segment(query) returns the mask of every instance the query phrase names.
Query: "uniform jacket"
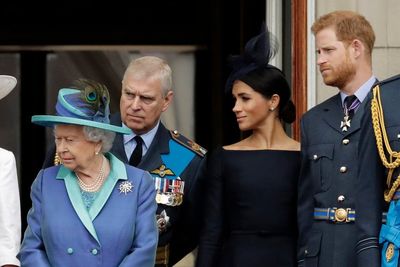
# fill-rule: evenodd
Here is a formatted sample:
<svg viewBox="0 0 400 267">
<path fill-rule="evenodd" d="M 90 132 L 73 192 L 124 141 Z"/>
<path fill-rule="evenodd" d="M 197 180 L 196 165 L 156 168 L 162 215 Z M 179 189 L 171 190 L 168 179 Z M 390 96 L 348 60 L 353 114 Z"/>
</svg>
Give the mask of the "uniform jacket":
<svg viewBox="0 0 400 267">
<path fill-rule="evenodd" d="M 343 110 L 339 93 L 309 111 L 302 117 L 301 124 L 302 165 L 299 183 L 299 202 L 298 206 L 299 242 L 300 247 L 298 257 L 300 266 L 343 267 L 356 267 L 356 258 L 355 247 L 357 239 L 354 222 L 344 223 L 335 223 L 324 220 L 317 220 L 313 219 L 314 208 L 349 208 L 357 211 L 356 202 L 356 192 L 358 169 L 358 143 L 360 136 L 360 123 L 364 110 L 365 100 L 359 107 L 351 121 L 351 126 L 346 133 L 340 128 L 340 124 L 343 119 Z"/>
<path fill-rule="evenodd" d="M 0 266 L 7 264 L 11 264 L 19 266 L 19 262 L 16 257 L 20 247 L 21 230 L 20 211 L 20 203 L 18 185 L 17 172 L 15 159 L 13 153 L 4 149 L 0 148 Z"/>
<path fill-rule="evenodd" d="M 138 266 L 149 267 L 154 265 L 157 240 L 157 231 L 155 217 L 156 204 L 154 200 L 155 192 L 151 177 L 144 171 L 125 165 L 111 154 L 107 154 L 111 164 L 111 171 L 94 203 L 88 211 L 83 203 L 79 187 L 73 172 L 60 165 L 41 170 L 33 183 L 31 192 L 32 206 L 28 214 L 28 227 L 26 231 L 19 256 L 22 266 L 31 267 L 39 267 L 52 266 L 63 267 L 78 266 L 91 267 Z M 131 189 L 122 186 L 131 185 Z"/>
<path fill-rule="evenodd" d="M 197 153 L 179 176 L 185 182 L 183 202 L 180 206 L 170 206 L 159 204 L 157 210 L 158 216 L 164 209 L 169 217 L 169 223 L 165 231 L 160 232 L 159 241 L 159 246 L 170 245 L 170 253 L 169 266 L 173 265 L 194 249 L 198 244 L 198 239 L 201 217 L 202 186 L 200 186 L 199 181 L 200 173 L 202 172 L 203 156 Z M 137 167 L 151 172 L 160 168 L 164 163 L 162 157 L 170 154 L 170 141 L 173 140 L 171 131 L 167 130 L 161 122 L 156 134 L 148 150 Z M 126 155 L 123 143 L 123 135 L 117 135 L 115 139 L 111 152 L 124 162 L 128 163 L 129 161 Z M 121 120 L 119 112 L 111 117 L 111 123 L 115 125 L 121 125 Z"/>
<path fill-rule="evenodd" d="M 358 240 L 357 250 L 360 259 L 359 267 L 377 267 L 381 266 L 381 259 L 384 263 L 387 255 L 385 250 L 380 251 L 382 246 L 378 245 L 378 241 L 382 223 L 381 216 L 387 209 L 387 203 L 384 202 L 383 195 L 383 188 L 389 188 L 386 184 L 387 172 L 378 153 L 375 136 L 372 124 L 371 105 L 369 101 L 362 123 L 362 127 L 363 135 L 360 140 L 360 168 L 359 178 L 360 184 L 358 188 L 358 193 L 360 202 L 367 198 L 369 205 L 364 205 L 360 212 L 362 216 L 357 222 Z M 400 121 L 399 110 L 400 92 L 399 88 L 400 84 L 400 75 L 379 82 L 382 105 L 384 114 L 385 128 L 389 143 L 392 150 L 398 152 L 400 151 Z M 393 173 L 393 180 L 396 180 L 400 173 L 399 167 Z M 392 262 L 393 266 L 399 266 L 400 264 Z M 400 245 L 397 243 L 397 250 Z M 387 241 L 382 239 L 379 241 Z"/>
</svg>

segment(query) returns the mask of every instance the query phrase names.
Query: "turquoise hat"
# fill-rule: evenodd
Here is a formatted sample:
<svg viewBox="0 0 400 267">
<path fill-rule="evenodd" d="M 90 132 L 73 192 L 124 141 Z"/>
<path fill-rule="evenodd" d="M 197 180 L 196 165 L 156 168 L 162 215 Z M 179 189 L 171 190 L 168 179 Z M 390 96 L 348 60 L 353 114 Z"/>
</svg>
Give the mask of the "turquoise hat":
<svg viewBox="0 0 400 267">
<path fill-rule="evenodd" d="M 124 134 L 131 134 L 132 132 L 129 128 L 112 125 L 110 123 L 109 117 L 110 113 L 109 108 L 109 92 L 105 86 L 96 82 L 85 80 L 79 80 L 78 83 L 83 89 L 64 88 L 59 90 L 56 106 L 56 115 L 38 115 L 32 116 L 32 122 L 41 126 L 52 127 L 57 124 L 69 124 L 87 126 Z"/>
</svg>

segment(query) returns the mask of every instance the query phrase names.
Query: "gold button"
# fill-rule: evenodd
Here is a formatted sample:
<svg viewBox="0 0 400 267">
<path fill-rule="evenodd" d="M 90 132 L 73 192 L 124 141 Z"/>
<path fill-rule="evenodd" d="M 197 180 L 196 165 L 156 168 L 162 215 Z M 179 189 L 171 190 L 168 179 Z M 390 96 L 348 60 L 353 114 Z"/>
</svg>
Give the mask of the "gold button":
<svg viewBox="0 0 400 267">
<path fill-rule="evenodd" d="M 319 157 L 315 154 L 313 156 L 314 161 L 315 160 Z"/>
<path fill-rule="evenodd" d="M 345 196 L 342 195 L 338 196 L 338 200 L 337 198 L 338 202 L 343 202 L 345 200 Z"/>
<path fill-rule="evenodd" d="M 339 222 L 342 222 L 346 220 L 347 218 L 347 211 L 345 209 L 341 208 L 340 208 L 335 211 L 335 220 Z"/>
<path fill-rule="evenodd" d="M 350 140 L 348 139 L 343 139 L 342 142 L 343 145 L 345 145 L 349 144 Z"/>
<path fill-rule="evenodd" d="M 398 133 L 397 138 L 400 139 L 400 134 L 399 135 Z"/>
<path fill-rule="evenodd" d="M 343 173 L 347 172 L 347 167 L 343 166 L 341 167 L 340 168 L 340 172 Z"/>
</svg>

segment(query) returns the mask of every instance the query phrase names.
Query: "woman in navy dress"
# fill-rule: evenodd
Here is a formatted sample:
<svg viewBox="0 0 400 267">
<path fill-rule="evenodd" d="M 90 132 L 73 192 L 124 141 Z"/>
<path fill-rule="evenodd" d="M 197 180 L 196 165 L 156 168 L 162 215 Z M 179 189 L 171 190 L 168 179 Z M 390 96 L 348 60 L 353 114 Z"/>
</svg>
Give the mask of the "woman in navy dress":
<svg viewBox="0 0 400 267">
<path fill-rule="evenodd" d="M 218 148 L 207 156 L 206 184 L 207 188 L 204 221 L 196 267 L 226 267 L 244 266 L 249 267 L 282 266 L 296 266 L 296 244 L 297 240 L 296 221 L 297 182 L 300 163 L 300 144 L 285 133 L 284 124 L 293 122 L 295 118 L 295 107 L 290 99 L 291 91 L 283 73 L 267 62 L 274 53 L 269 44 L 269 33 L 265 32 L 247 42 L 244 54 L 233 59 L 234 69 L 228 80 L 226 89 L 232 94 L 235 101 L 233 109 L 240 130 L 252 132 L 248 137 L 234 144 Z"/>
</svg>

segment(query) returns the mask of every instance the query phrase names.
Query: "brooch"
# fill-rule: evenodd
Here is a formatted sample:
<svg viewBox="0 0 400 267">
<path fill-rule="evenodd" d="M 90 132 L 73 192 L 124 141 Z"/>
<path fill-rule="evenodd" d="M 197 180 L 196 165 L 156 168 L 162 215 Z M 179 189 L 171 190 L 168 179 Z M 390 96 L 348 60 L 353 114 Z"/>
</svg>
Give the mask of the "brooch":
<svg viewBox="0 0 400 267">
<path fill-rule="evenodd" d="M 130 181 L 124 181 L 120 183 L 119 188 L 120 193 L 124 193 L 125 195 L 130 192 L 132 192 L 133 185 L 132 184 Z"/>
</svg>

